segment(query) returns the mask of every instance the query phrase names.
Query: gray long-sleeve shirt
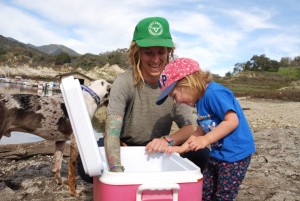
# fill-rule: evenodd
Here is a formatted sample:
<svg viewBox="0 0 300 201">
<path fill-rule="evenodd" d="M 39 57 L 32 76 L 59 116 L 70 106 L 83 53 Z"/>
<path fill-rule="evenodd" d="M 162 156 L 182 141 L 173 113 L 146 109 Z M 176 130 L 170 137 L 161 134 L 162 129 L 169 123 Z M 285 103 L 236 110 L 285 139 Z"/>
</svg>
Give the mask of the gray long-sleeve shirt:
<svg viewBox="0 0 300 201">
<path fill-rule="evenodd" d="M 145 145 L 154 138 L 157 138 L 170 133 L 172 122 L 175 121 L 179 128 L 192 124 L 195 120 L 192 114 L 192 109 L 190 106 L 183 104 L 174 104 L 172 99 L 168 98 L 162 105 L 156 105 L 156 100 L 161 92 L 158 86 L 149 85 L 145 83 L 143 87 L 139 89 L 133 85 L 132 70 L 128 70 L 117 78 L 114 82 L 110 94 L 109 103 L 107 113 L 113 115 L 120 115 L 124 118 L 120 137 L 121 141 L 129 145 Z"/>
</svg>

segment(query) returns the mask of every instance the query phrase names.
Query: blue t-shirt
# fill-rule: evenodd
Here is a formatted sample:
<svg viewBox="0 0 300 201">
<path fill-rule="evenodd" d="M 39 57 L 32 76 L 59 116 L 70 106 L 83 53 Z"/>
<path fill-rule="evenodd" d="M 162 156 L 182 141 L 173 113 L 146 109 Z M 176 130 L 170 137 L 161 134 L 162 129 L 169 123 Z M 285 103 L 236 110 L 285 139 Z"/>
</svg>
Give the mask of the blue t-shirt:
<svg viewBox="0 0 300 201">
<path fill-rule="evenodd" d="M 210 156 L 220 160 L 230 162 L 234 162 L 245 158 L 255 152 L 255 146 L 253 137 L 252 132 L 238 101 L 236 99 L 232 91 L 222 85 L 215 82 L 211 82 L 207 87 L 203 96 L 196 104 L 197 112 L 197 122 L 199 126 L 201 126 L 205 133 L 207 133 L 212 130 L 219 125 L 219 123 L 223 121 L 226 113 L 231 110 L 237 114 L 239 121 L 238 127 L 225 137 L 217 142 L 211 145 L 211 149 Z"/>
</svg>

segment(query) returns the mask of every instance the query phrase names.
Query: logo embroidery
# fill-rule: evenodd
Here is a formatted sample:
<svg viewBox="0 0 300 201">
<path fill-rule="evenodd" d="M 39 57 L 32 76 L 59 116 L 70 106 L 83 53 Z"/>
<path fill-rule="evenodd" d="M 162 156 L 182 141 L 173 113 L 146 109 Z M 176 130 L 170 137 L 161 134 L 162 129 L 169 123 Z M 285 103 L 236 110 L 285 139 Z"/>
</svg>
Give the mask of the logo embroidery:
<svg viewBox="0 0 300 201">
<path fill-rule="evenodd" d="M 165 86 L 167 80 L 167 76 L 163 74 L 161 76 L 162 85 Z"/>
<path fill-rule="evenodd" d="M 163 33 L 163 29 L 162 25 L 158 22 L 157 21 L 153 21 L 148 27 L 148 30 L 150 34 L 154 36 L 158 36 L 162 34 Z"/>
</svg>

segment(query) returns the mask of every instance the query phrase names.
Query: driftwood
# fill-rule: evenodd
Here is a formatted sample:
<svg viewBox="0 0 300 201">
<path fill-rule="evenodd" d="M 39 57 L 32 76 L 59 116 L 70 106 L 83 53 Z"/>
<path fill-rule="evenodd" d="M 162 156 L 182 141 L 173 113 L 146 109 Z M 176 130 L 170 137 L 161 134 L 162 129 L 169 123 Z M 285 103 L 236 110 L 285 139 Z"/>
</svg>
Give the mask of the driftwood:
<svg viewBox="0 0 300 201">
<path fill-rule="evenodd" d="M 53 155 L 55 150 L 55 143 L 56 142 L 52 141 L 42 140 L 44 141 L 35 142 L 31 143 L 15 144 L 0 145 L 0 158 L 3 159 L 3 158 L 8 159 L 14 159 L 16 160 L 28 158 L 37 155 Z M 64 156 L 69 156 L 69 145 L 70 144 L 66 143 L 64 151 Z"/>
</svg>

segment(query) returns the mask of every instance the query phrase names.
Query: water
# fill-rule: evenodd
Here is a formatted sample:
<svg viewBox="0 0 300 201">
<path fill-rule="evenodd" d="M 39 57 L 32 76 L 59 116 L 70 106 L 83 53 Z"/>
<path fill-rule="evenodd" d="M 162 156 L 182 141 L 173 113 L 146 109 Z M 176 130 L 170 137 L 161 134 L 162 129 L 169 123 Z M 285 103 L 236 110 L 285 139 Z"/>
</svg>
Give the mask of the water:
<svg viewBox="0 0 300 201">
<path fill-rule="evenodd" d="M 19 84 L 8 83 L 2 82 L 0 80 L 0 93 L 15 94 L 36 94 L 44 96 L 51 96 L 56 94 L 56 93 L 52 91 L 48 91 L 46 92 L 40 89 L 37 88 L 39 87 L 35 87 Z"/>
<path fill-rule="evenodd" d="M 11 135 L 11 137 L 5 137 L 4 135 L 0 141 L 0 145 L 3 144 L 19 144 L 32 142 L 36 142 L 44 140 L 44 139 L 38 136 L 32 134 L 20 132 L 12 132 Z M 103 137 L 103 133 L 97 132 L 95 131 L 96 140 L 98 141 L 98 139 Z M 69 143 L 69 141 L 66 142 Z"/>
<path fill-rule="evenodd" d="M 29 86 L 18 84 L 9 83 L 5 83 L 0 81 L 0 94 L 6 93 L 9 94 L 37 94 L 43 96 L 51 96 L 56 94 L 58 94 L 52 91 L 48 91 L 46 92 L 41 90 L 36 87 Z M 40 141 L 45 139 L 29 133 L 19 132 L 15 131 L 11 133 L 11 137 L 7 137 L 3 136 L 0 141 L 0 145 L 3 144 L 16 144 L 34 142 Z M 103 125 L 99 125 L 93 118 L 93 120 L 92 124 L 96 126 L 94 126 L 95 135 L 97 140 L 101 137 L 102 137 L 102 133 L 99 131 L 103 130 Z"/>
<path fill-rule="evenodd" d="M 12 132 L 11 135 L 11 137 L 7 137 L 3 136 L 0 141 L 0 145 L 3 144 L 18 144 L 31 142 L 35 142 L 44 140 L 44 139 L 38 136 L 27 133 L 19 132 Z"/>
</svg>

